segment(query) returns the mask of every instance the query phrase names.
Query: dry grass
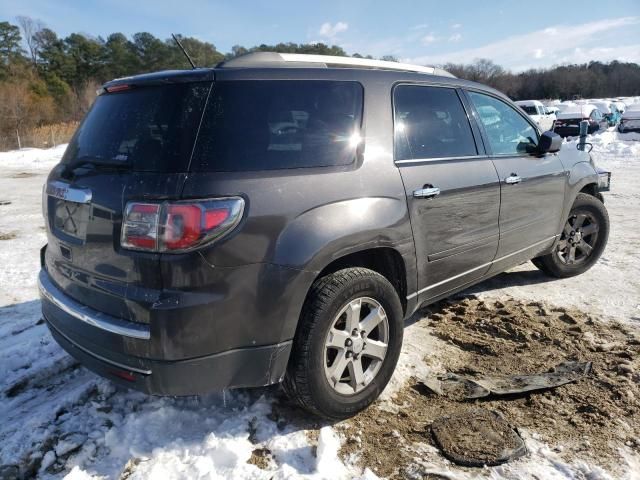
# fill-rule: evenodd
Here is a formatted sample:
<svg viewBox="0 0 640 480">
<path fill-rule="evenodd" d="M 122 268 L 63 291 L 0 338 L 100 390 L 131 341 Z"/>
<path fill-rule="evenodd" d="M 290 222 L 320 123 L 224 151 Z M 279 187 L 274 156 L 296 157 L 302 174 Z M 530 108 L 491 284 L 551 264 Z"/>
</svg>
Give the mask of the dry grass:
<svg viewBox="0 0 640 480">
<path fill-rule="evenodd" d="M 79 122 L 73 121 L 71 122 L 63 122 L 37 127 L 21 132 L 21 147 L 49 148 L 64 143 L 68 143 L 78 126 Z M 0 136 L 0 151 L 17 149 L 17 140 L 15 136 Z"/>
</svg>

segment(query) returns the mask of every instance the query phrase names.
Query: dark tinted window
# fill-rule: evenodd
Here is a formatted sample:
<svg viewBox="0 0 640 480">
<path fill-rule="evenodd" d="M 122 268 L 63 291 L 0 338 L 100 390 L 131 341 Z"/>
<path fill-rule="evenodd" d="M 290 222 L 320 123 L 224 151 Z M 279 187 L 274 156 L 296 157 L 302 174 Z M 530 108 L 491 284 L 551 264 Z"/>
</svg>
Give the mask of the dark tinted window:
<svg viewBox="0 0 640 480">
<path fill-rule="evenodd" d="M 455 90 L 446 88 L 406 85 L 402 85 L 394 88 L 395 142 L 395 160 L 467 156 L 477 155 L 473 136 L 469 122 L 460 100 Z"/>
<path fill-rule="evenodd" d="M 508 104 L 494 97 L 476 92 L 469 92 L 470 97 L 477 110 L 491 146 L 492 153 L 497 155 L 504 154 L 518 154 L 536 151 L 538 139 L 537 133 L 534 128 L 521 114 Z"/>
<path fill-rule="evenodd" d="M 354 160 L 361 124 L 363 96 L 363 86 L 355 82 L 323 81 L 223 81 L 215 83 L 204 117 L 192 163 L 192 171 L 243 171 L 327 166 L 349 164 Z"/>
<path fill-rule="evenodd" d="M 151 86 L 100 95 L 85 118 L 68 147 L 63 160 L 65 164 L 86 162 L 129 167 L 138 171 L 171 172 L 186 171 L 209 88 L 211 83 L 183 83 L 158 86 Z"/>
<path fill-rule="evenodd" d="M 536 115 L 539 113 L 538 112 L 535 106 L 532 106 L 520 105 L 520 108 L 526 113 L 530 115 Z"/>
</svg>

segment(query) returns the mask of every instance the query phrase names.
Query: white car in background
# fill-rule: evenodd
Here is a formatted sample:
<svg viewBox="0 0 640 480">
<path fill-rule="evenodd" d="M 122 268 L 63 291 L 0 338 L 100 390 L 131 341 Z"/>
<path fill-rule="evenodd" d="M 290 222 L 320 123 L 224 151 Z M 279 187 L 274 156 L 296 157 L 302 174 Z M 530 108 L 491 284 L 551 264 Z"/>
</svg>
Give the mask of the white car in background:
<svg viewBox="0 0 640 480">
<path fill-rule="evenodd" d="M 565 101 L 558 104 L 556 106 L 559 110 L 558 114 L 568 109 L 577 105 L 577 104 L 571 101 Z"/>
<path fill-rule="evenodd" d="M 556 118 L 556 114 L 549 114 L 545 111 L 545 107 L 540 101 L 534 100 L 526 100 L 522 101 L 516 101 L 515 103 L 533 119 L 539 127 L 542 132 L 553 130 Z"/>
<path fill-rule="evenodd" d="M 618 130 L 622 133 L 629 132 L 640 132 L 640 103 L 636 103 L 628 106 L 622 115 L 621 120 L 618 126 Z"/>
</svg>

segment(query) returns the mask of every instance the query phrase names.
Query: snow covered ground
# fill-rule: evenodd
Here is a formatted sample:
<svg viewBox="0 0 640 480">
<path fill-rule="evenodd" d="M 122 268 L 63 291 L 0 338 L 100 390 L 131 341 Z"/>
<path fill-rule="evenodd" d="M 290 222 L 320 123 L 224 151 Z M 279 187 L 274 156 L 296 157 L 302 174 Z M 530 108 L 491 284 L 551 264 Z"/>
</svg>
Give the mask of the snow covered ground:
<svg viewBox="0 0 640 480">
<path fill-rule="evenodd" d="M 0 153 L 0 479 L 15 476 L 46 478 L 329 478 L 375 478 L 375 464 L 364 465 L 341 452 L 349 425 L 322 425 L 287 404 L 276 388 L 222 393 L 200 398 L 156 398 L 121 390 L 83 369 L 56 345 L 41 322 L 35 280 L 39 265 L 38 250 L 46 242 L 40 210 L 41 189 L 48 170 L 58 161 L 65 146 L 49 150 L 34 149 Z M 621 135 L 612 130 L 591 137 L 597 164 L 612 171 L 612 191 L 605 196 L 612 224 L 609 245 L 599 264 L 581 277 L 551 282 L 527 263 L 468 291 L 485 300 L 512 298 L 580 309 L 606 320 L 617 320 L 636 330 L 640 329 L 640 233 L 636 226 L 640 221 L 640 134 Z M 640 458 L 628 450 L 622 450 L 623 468 L 614 473 L 595 465 L 567 460 L 539 440 L 535 432 L 525 432 L 530 455 L 509 465 L 471 472 L 457 468 L 439 456 L 430 444 L 424 447 L 425 457 L 415 461 L 423 471 L 446 478 L 497 478 L 579 479 L 640 478 Z M 419 315 L 411 319 L 405 333 L 405 344 L 397 372 L 383 399 L 371 408 L 387 412 L 398 408 L 393 399 L 410 377 L 439 371 L 439 354 L 447 352 L 446 343 L 430 335 Z"/>
</svg>

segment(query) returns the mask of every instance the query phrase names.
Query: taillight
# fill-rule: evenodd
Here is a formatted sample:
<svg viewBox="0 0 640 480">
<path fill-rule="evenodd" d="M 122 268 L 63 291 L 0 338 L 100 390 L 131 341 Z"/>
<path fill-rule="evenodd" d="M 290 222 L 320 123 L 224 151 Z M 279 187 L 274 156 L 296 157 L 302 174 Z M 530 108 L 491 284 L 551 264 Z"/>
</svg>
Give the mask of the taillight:
<svg viewBox="0 0 640 480">
<path fill-rule="evenodd" d="M 166 208 L 166 218 L 163 239 L 167 250 L 178 250 L 188 248 L 198 241 L 202 231 L 202 210 L 199 206 L 194 204 L 176 205 L 169 204 Z"/>
<path fill-rule="evenodd" d="M 178 253 L 188 251 L 211 242 L 230 232 L 241 220 L 244 209 L 244 200 L 240 197 L 227 197 L 218 199 L 174 202 L 153 203 L 129 202 L 126 206 L 122 225 L 121 244 L 123 248 L 157 252 L 171 252 Z"/>
<path fill-rule="evenodd" d="M 147 250 L 156 250 L 158 246 L 158 229 L 159 225 L 158 218 L 160 210 L 160 204 L 142 203 L 130 203 L 126 205 L 125 214 L 125 220 L 123 224 L 121 245 L 125 248 Z"/>
</svg>

